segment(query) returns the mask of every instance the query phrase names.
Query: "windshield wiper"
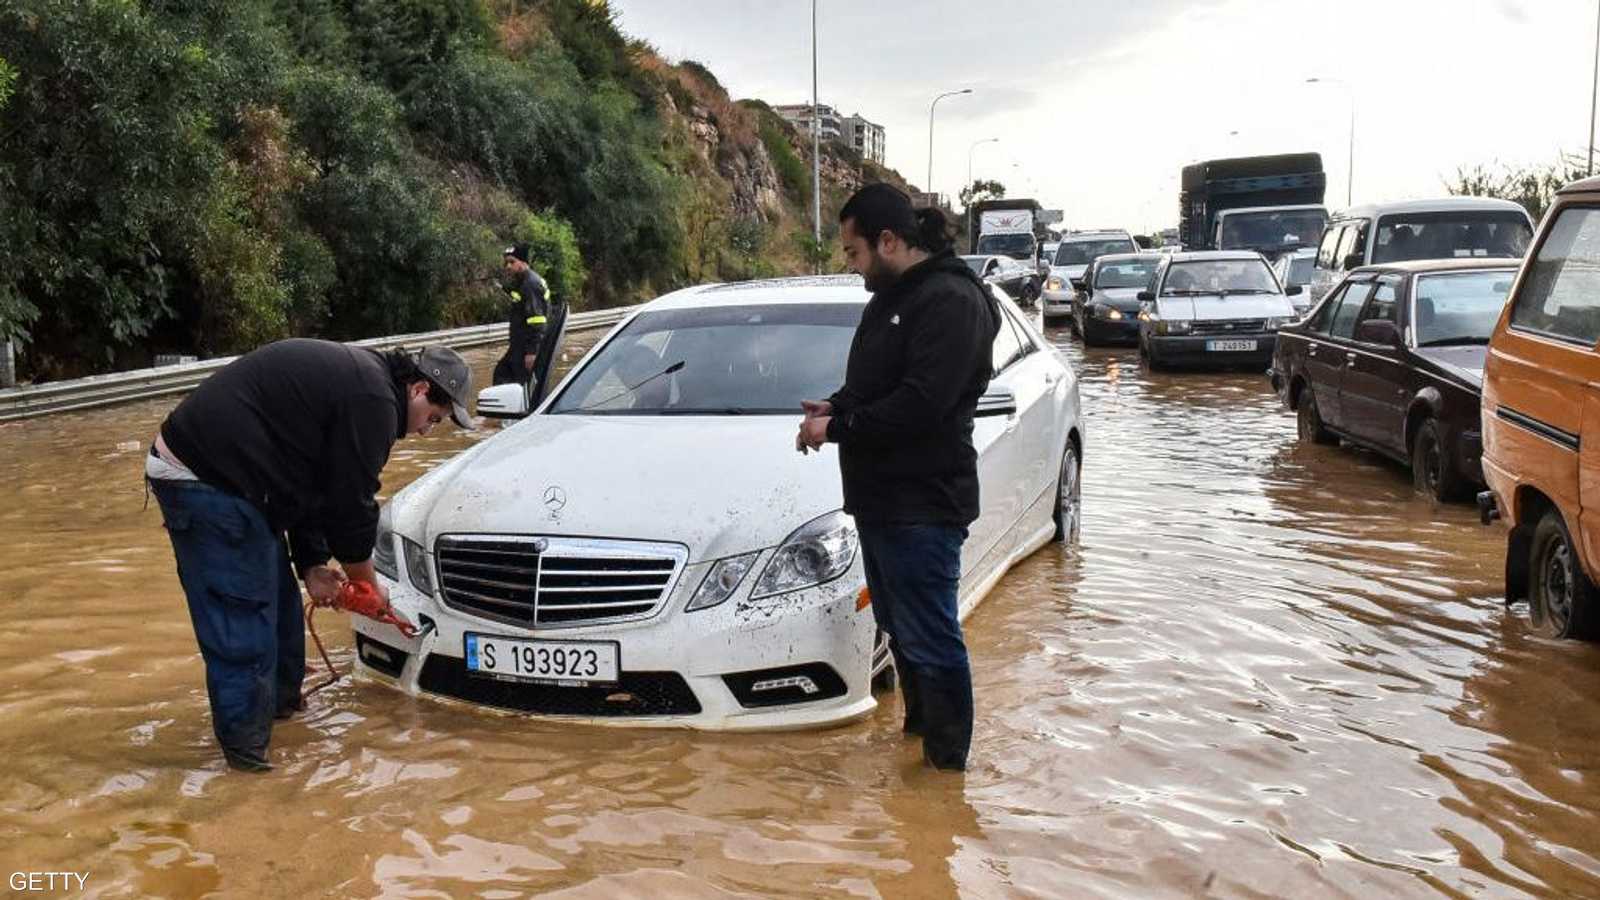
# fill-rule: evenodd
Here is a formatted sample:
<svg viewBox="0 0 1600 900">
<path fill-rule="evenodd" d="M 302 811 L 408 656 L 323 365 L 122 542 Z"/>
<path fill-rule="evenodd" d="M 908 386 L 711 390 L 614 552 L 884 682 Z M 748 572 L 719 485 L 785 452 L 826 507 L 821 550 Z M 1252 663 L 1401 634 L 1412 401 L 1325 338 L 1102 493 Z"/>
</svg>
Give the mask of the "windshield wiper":
<svg viewBox="0 0 1600 900">
<path fill-rule="evenodd" d="M 1216 292 L 1204 290 L 1185 290 L 1167 290 L 1162 293 L 1162 296 L 1197 296 L 1214 294 Z"/>
<path fill-rule="evenodd" d="M 1219 296 L 1240 295 L 1272 294 L 1277 292 L 1266 289 L 1225 289 L 1218 292 Z"/>
<path fill-rule="evenodd" d="M 1459 337 L 1443 338 L 1426 341 L 1419 344 L 1419 348 L 1426 347 L 1461 346 L 1478 345 L 1487 345 L 1491 339 L 1487 337 L 1474 337 L 1463 336 Z"/>
<path fill-rule="evenodd" d="M 628 387 L 623 390 L 596 403 L 586 405 L 578 408 L 575 412 L 583 412 L 590 411 L 632 394 L 645 385 L 657 379 L 681 370 L 686 366 L 686 361 L 680 360 L 661 371 L 642 380 Z"/>
</svg>

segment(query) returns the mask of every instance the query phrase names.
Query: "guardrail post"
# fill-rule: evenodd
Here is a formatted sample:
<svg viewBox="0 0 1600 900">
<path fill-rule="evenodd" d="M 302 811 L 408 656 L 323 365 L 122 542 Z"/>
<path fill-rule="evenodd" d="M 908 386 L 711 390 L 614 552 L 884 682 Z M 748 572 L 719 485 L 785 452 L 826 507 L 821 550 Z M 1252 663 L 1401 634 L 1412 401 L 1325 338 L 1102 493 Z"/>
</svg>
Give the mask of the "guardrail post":
<svg viewBox="0 0 1600 900">
<path fill-rule="evenodd" d="M 8 388 L 16 386 L 14 346 L 10 338 L 0 342 L 0 388 Z"/>
</svg>

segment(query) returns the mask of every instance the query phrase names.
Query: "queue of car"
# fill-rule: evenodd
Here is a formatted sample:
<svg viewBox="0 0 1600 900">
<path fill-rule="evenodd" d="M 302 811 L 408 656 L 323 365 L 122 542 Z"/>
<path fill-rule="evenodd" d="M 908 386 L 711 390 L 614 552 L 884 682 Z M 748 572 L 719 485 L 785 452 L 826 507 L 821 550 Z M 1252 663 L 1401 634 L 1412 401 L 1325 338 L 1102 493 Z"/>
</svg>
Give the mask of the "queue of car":
<svg viewBox="0 0 1600 900">
<path fill-rule="evenodd" d="M 1058 243 L 1042 291 L 1042 314 L 1047 325 L 1054 319 L 1064 318 L 1072 315 L 1075 291 L 1071 281 L 1081 278 L 1091 263 L 1099 256 L 1120 253 L 1137 253 L 1140 248 L 1130 233 L 1125 230 L 1085 230 L 1072 232 L 1062 236 Z"/>
<path fill-rule="evenodd" d="M 980 255 L 964 255 L 960 257 L 976 275 L 988 284 L 1001 288 L 1013 300 L 1025 306 L 1031 306 L 1040 295 L 1038 274 L 1026 264 L 1006 255 Z"/>
</svg>

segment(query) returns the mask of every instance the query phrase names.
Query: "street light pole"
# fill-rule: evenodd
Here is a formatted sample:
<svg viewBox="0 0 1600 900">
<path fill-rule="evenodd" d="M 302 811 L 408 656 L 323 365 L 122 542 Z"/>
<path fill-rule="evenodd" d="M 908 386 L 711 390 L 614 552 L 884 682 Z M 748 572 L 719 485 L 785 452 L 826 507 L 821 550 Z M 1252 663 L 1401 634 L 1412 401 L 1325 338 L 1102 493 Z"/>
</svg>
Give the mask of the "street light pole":
<svg viewBox="0 0 1600 900">
<path fill-rule="evenodd" d="M 1307 78 L 1306 83 L 1311 84 L 1322 83 L 1339 85 L 1346 91 L 1349 104 L 1349 140 L 1347 171 L 1347 207 L 1353 203 L 1353 183 L 1356 107 L 1355 93 L 1353 87 L 1346 82 L 1338 79 L 1323 77 Z"/>
<path fill-rule="evenodd" d="M 1589 137 L 1588 160 L 1586 175 L 1593 176 L 1593 167 L 1595 144 L 1596 112 L 1596 102 L 1600 95 L 1600 65 L 1600 3 L 1597 3 L 1597 19 L 1594 70 L 1591 83 L 1591 116 L 1589 126 Z"/>
<path fill-rule="evenodd" d="M 812 1 L 813 22 L 813 45 L 812 49 L 813 77 L 813 109 L 812 120 L 813 142 L 813 209 L 815 250 L 814 257 L 814 274 L 821 274 L 820 250 L 821 246 L 820 179 L 820 116 L 818 92 L 817 35 L 817 0 Z"/>
<path fill-rule="evenodd" d="M 933 151 L 934 147 L 933 136 L 934 111 L 938 102 L 947 97 L 973 93 L 971 88 L 942 93 L 935 97 L 930 105 L 929 124 L 929 144 L 927 181 L 926 190 L 936 198 L 937 194 L 933 186 Z"/>
<path fill-rule="evenodd" d="M 973 176 L 973 154 L 976 148 L 981 145 L 994 142 L 999 142 L 1000 138 L 994 137 L 973 142 L 969 148 L 969 155 L 968 178 L 966 186 L 969 190 L 974 183 Z M 968 218 L 968 227 L 967 231 L 970 239 L 974 227 L 971 198 L 969 197 L 965 211 Z"/>
</svg>

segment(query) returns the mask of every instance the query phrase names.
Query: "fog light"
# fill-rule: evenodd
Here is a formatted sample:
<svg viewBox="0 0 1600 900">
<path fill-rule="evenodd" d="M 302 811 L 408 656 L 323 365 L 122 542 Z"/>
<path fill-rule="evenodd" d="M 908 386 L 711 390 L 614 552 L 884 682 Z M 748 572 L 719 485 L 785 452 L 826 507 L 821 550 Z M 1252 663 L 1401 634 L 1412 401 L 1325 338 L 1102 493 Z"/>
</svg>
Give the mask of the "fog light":
<svg viewBox="0 0 1600 900">
<path fill-rule="evenodd" d="M 787 688 L 798 688 L 806 694 L 810 695 L 818 693 L 819 689 L 809 676 L 792 676 L 791 677 L 777 678 L 758 681 L 751 685 L 750 692 L 757 692 L 777 690 Z"/>
</svg>

